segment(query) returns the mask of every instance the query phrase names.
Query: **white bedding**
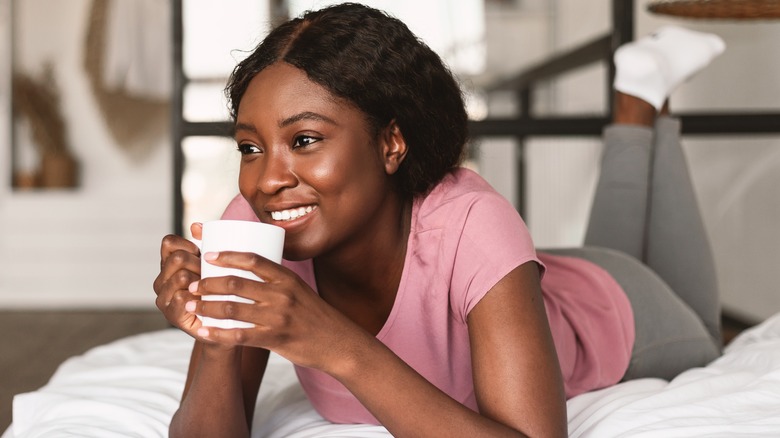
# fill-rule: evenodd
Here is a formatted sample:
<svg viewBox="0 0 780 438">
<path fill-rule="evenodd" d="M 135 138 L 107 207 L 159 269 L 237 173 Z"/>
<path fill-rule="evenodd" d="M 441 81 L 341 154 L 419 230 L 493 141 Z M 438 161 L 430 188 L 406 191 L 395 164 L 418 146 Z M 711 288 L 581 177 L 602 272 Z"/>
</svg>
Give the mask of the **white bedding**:
<svg viewBox="0 0 780 438">
<path fill-rule="evenodd" d="M 760 325 L 743 333 L 728 346 L 724 356 L 704 368 L 688 370 L 670 382 L 656 379 L 644 379 L 623 383 L 610 388 L 581 395 L 569 401 L 569 435 L 575 437 L 624 437 L 780 436 L 780 313 Z M 73 357 L 62 364 L 47 385 L 36 391 L 15 396 L 13 407 L 13 424 L 1 438 L 26 437 L 166 437 L 168 420 L 176 409 L 183 385 L 192 339 L 174 328 L 130 337 L 93 349 L 81 356 Z M 318 437 L 390 437 L 382 427 L 354 425 L 331 425 L 318 416 L 304 396 L 291 365 L 282 358 L 272 355 L 258 400 L 252 436 L 297 438 Z"/>
</svg>

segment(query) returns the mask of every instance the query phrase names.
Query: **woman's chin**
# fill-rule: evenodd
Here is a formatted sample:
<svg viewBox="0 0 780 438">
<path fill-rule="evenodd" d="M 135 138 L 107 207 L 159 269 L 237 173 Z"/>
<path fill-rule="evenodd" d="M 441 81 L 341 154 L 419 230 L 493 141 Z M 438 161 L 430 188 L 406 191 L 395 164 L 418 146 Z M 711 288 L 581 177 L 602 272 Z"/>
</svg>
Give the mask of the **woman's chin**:
<svg viewBox="0 0 780 438">
<path fill-rule="evenodd" d="M 316 251 L 313 251 L 312 248 L 308 248 L 301 245 L 296 245 L 295 243 L 285 242 L 285 246 L 283 252 L 283 259 L 290 261 L 301 261 L 311 259 L 317 256 Z"/>
</svg>

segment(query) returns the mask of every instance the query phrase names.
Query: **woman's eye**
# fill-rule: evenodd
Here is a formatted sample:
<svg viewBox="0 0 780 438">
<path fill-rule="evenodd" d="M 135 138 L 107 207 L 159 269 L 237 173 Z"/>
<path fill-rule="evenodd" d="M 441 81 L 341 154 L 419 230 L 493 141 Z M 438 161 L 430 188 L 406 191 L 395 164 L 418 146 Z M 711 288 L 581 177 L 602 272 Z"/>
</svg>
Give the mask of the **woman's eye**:
<svg viewBox="0 0 780 438">
<path fill-rule="evenodd" d="M 301 135 L 294 138 L 293 148 L 304 147 L 308 146 L 320 140 L 321 139 L 305 135 Z"/>
<path fill-rule="evenodd" d="M 261 152 L 259 148 L 257 146 L 250 144 L 242 143 L 244 144 L 239 144 L 237 148 L 239 152 L 243 155 L 247 155 Z"/>
</svg>

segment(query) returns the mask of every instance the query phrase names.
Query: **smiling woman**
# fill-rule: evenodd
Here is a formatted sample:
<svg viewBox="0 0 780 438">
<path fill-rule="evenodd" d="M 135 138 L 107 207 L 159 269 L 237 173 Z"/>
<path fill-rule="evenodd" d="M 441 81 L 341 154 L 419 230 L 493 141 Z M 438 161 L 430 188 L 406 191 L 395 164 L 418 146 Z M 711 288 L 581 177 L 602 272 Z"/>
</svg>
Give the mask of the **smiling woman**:
<svg viewBox="0 0 780 438">
<path fill-rule="evenodd" d="M 237 147 L 241 154 L 238 194 L 227 207 L 222 218 L 270 223 L 287 230 L 281 266 L 251 252 L 200 252 L 192 242 L 169 234 L 161 244 L 161 271 L 154 284 L 158 306 L 172 324 L 196 338 L 182 401 L 170 425 L 170 436 L 248 436 L 270 350 L 290 360 L 311 404 L 328 422 L 384 425 L 394 436 L 566 436 L 566 398 L 636 377 L 669 377 L 718 356 L 718 312 L 709 254 L 679 146 L 679 132 L 660 105 L 675 86 L 705 66 L 723 50 L 717 37 L 672 28 L 619 51 L 615 125 L 605 132 L 605 156 L 588 242 L 605 248 L 582 248 L 558 254 L 537 253 L 525 224 L 514 208 L 477 174 L 459 166 L 467 136 L 467 119 L 460 88 L 442 60 L 399 20 L 371 7 L 349 3 L 312 11 L 278 26 L 235 68 L 227 87 Z M 646 61 L 647 71 L 638 73 L 621 61 L 650 54 L 673 62 L 674 76 L 647 84 L 641 78 L 662 74 Z M 201 262 L 253 272 L 262 282 L 229 276 L 201 278 Z M 202 326 L 197 317 L 243 320 L 250 327 L 231 329 Z M 241 303 L 202 300 L 203 295 L 237 295 L 247 300 Z M 694 260 L 683 279 L 664 269 Z M 688 247 L 680 252 L 673 233 L 685 234 Z M 648 177 L 650 170 L 664 181 L 674 181 L 673 189 Z M 649 202 L 664 218 L 646 214 Z M 195 239 L 201 236 L 202 224 L 190 227 Z M 661 314 L 669 324 L 656 324 Z"/>
<path fill-rule="evenodd" d="M 561 382 L 538 288 L 540 266 L 523 223 L 512 207 L 475 174 L 458 168 L 466 142 L 467 117 L 459 86 L 439 57 L 395 18 L 361 5 L 347 4 L 322 9 L 280 25 L 235 69 L 227 89 L 235 125 L 235 141 L 242 155 L 239 179 L 240 196 L 228 207 L 224 217 L 268 222 L 286 229 L 283 268 L 248 254 L 226 253 L 203 255 L 209 263 L 253 270 L 266 282 L 249 284 L 230 278 L 199 279 L 199 254 L 191 243 L 169 235 L 163 242 L 163 269 L 155 284 L 159 307 L 171 322 L 197 338 L 183 402 L 171 425 L 171 435 L 192 436 L 193 431 L 246 436 L 269 348 L 293 361 L 310 399 L 327 419 L 337 422 L 382 423 L 396 436 L 427 431 L 455 436 L 487 432 L 506 434 L 518 430 L 565 435 L 565 408 Z M 489 341 L 522 334 L 531 341 L 503 352 L 507 358 L 534 357 L 527 365 L 543 373 L 525 373 L 509 387 L 480 358 L 494 357 L 504 347 Z M 477 327 L 511 309 L 527 324 L 525 331 L 490 335 L 492 324 L 483 325 L 484 349 L 477 349 L 473 381 L 467 321 Z M 498 262 L 474 278 L 453 271 L 453 263 L 472 264 L 475 254 L 493 246 L 497 239 L 506 243 L 493 249 Z M 219 318 L 228 316 L 254 323 L 257 330 L 224 330 L 201 327 L 194 314 Z M 235 286 L 257 305 L 216 305 L 199 300 L 201 294 L 220 294 Z M 489 290 L 505 310 L 470 312 Z M 498 221 L 495 230 L 510 227 L 518 232 L 509 238 L 480 234 L 480 228 Z M 434 335 L 430 346 L 408 344 L 410 330 Z M 540 410 L 530 416 L 517 409 L 531 393 Z M 441 276 L 428 273 L 441 247 Z M 226 398 L 200 397 L 220 386 Z M 498 400 L 495 395 L 476 401 L 502 386 L 508 389 Z M 459 235 L 469 242 L 483 240 L 483 245 L 456 244 Z M 420 415 L 432 406 L 437 406 L 438 415 Z M 528 386 L 529 391 L 510 390 L 515 385 Z M 444 364 L 462 364 L 444 373 Z M 438 291 L 425 300 L 422 290 Z M 454 310 L 443 304 L 450 300 L 459 305 Z M 191 230 L 197 238 L 201 228 L 196 223 Z"/>
</svg>

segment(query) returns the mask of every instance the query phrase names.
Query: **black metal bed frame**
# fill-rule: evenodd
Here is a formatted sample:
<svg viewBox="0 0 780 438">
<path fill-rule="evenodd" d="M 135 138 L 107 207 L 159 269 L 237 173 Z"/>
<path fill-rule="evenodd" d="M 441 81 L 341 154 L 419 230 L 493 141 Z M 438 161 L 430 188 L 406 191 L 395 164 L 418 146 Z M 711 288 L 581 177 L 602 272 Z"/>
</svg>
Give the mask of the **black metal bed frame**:
<svg viewBox="0 0 780 438">
<path fill-rule="evenodd" d="M 566 52 L 557 55 L 510 78 L 501 81 L 489 87 L 489 91 L 506 90 L 516 93 L 520 106 L 519 116 L 512 118 L 491 118 L 479 121 L 471 121 L 469 126 L 471 138 L 490 137 L 511 137 L 516 139 L 520 151 L 518 155 L 517 172 L 520 189 L 516 205 L 521 214 L 526 211 L 522 191 L 525 168 L 525 160 L 522 152 L 524 141 L 530 137 L 546 136 L 567 137 L 600 136 L 603 128 L 611 118 L 612 111 L 611 86 L 614 76 L 614 67 L 611 61 L 614 51 L 621 45 L 634 39 L 634 0 L 612 0 L 612 29 L 608 34 Z M 606 62 L 608 69 L 606 90 L 611 94 L 607 98 L 607 115 L 559 116 L 536 117 L 531 113 L 532 103 L 532 91 L 538 84 L 560 75 L 599 62 Z M 183 91 L 187 81 L 182 68 L 182 41 L 183 35 L 182 0 L 173 0 L 174 76 L 174 94 L 172 100 L 173 164 L 174 232 L 181 235 L 183 231 L 183 203 L 181 184 L 185 164 L 181 144 L 184 138 L 190 136 L 229 136 L 231 128 L 228 122 L 198 123 L 183 120 Z M 681 113 L 682 134 L 780 134 L 780 112 L 735 112 L 731 113 Z"/>
</svg>

